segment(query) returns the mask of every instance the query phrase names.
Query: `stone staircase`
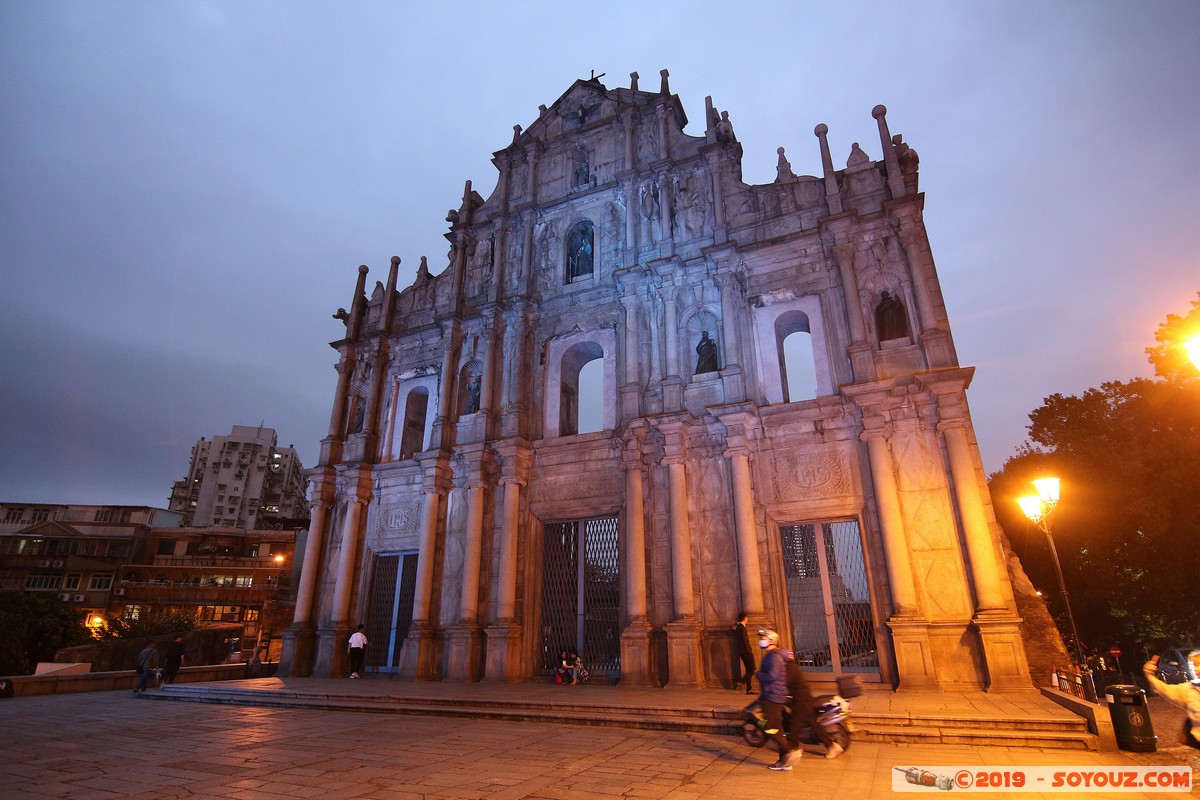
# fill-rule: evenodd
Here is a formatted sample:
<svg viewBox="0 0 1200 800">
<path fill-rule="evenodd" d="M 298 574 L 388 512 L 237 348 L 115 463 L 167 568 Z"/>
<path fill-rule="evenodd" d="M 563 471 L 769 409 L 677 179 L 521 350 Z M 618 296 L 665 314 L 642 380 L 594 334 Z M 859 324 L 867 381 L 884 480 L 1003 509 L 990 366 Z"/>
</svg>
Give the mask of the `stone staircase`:
<svg viewBox="0 0 1200 800">
<path fill-rule="evenodd" d="M 313 688 L 265 690 L 219 683 L 173 685 L 141 695 L 142 699 L 280 708 L 420 715 L 599 726 L 739 735 L 742 723 L 738 707 L 713 707 L 697 703 L 670 705 L 624 700 L 618 705 L 596 701 L 584 702 L 563 692 L 550 692 L 545 699 L 463 697 L 415 697 L 369 691 L 341 692 Z M 939 714 L 851 712 L 853 734 L 858 741 L 873 742 L 1099 750 L 1097 737 L 1089 733 L 1083 718 L 959 716 Z"/>
</svg>

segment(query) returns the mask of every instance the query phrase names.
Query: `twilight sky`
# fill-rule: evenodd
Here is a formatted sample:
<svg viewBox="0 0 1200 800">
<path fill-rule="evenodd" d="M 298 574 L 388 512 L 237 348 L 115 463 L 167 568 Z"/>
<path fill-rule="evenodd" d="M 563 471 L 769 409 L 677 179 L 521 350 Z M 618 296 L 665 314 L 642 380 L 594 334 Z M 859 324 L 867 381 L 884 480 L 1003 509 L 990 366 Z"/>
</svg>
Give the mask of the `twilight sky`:
<svg viewBox="0 0 1200 800">
<path fill-rule="evenodd" d="M 969 396 L 986 468 L 996 471 L 1025 437 L 1026 416 L 1053 392 L 1076 394 L 1104 381 L 1152 374 L 1143 352 L 1166 313 L 1185 313 L 1200 286 L 1200 3 L 1190 0 L 1051 2 L 794 3 L 786 10 L 732 2 L 491 3 L 43 0 L 0 5 L 0 501 L 166 506 L 172 482 L 184 476 L 194 441 L 262 422 L 312 466 L 329 422 L 337 354 L 327 345 L 344 330 L 331 312 L 351 303 L 358 264 L 369 265 L 368 288 L 399 254 L 402 286 L 410 284 L 422 254 L 436 273 L 445 268 L 446 209 L 458 206 L 467 178 L 485 198 L 496 185 L 491 155 L 592 69 L 608 87 L 628 86 L 631 70 L 653 89 L 664 66 L 691 119 L 687 132 L 702 135 L 705 95 L 729 113 L 744 150 L 744 178 L 757 184 L 774 180 L 777 147 L 784 146 L 796 174 L 821 174 L 814 125 L 825 122 L 838 168 L 856 140 L 873 159 L 881 157 L 872 106 L 886 104 L 889 125 L 920 153 L 926 222 L 961 363 L 978 368 Z"/>
</svg>

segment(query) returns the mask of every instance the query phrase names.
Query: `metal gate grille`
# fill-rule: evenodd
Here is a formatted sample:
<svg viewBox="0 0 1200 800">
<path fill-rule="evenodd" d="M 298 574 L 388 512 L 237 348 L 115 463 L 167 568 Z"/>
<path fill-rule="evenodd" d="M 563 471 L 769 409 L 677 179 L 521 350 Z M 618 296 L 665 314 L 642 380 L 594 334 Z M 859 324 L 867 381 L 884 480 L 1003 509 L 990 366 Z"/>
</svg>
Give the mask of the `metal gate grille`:
<svg viewBox="0 0 1200 800">
<path fill-rule="evenodd" d="M 794 645 L 798 659 L 807 671 L 879 673 L 879 663 L 861 540 L 857 521 L 781 526 L 786 584 Z"/>
<path fill-rule="evenodd" d="M 591 674 L 620 675 L 620 626 L 619 533 L 617 519 L 612 517 L 549 524 L 545 525 L 542 580 L 542 631 L 540 661 L 541 670 L 548 674 L 558 662 L 560 650 L 576 648 Z"/>
<path fill-rule="evenodd" d="M 395 671 L 399 662 L 399 652 L 411 624 L 416 579 L 417 553 L 376 556 L 370 591 L 366 633 L 368 640 L 365 656 L 366 666 L 373 671 Z"/>
</svg>

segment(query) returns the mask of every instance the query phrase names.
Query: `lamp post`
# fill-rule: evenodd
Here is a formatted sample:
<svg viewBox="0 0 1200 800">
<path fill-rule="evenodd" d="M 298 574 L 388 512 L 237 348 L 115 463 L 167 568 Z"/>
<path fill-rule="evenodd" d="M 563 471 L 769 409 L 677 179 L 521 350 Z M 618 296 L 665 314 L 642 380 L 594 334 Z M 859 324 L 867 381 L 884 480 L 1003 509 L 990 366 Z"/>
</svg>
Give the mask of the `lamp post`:
<svg viewBox="0 0 1200 800">
<path fill-rule="evenodd" d="M 1086 664 L 1072 611 L 1064 578 L 1052 533 L 1051 517 L 1060 499 L 1060 480 L 1056 477 L 1045 477 L 1032 481 L 1038 494 L 1021 497 L 1017 501 L 1025 515 L 1046 534 L 1049 547 L 1074 640 L 1076 655 L 1082 674 L 1087 676 L 1093 695 L 1093 699 L 1097 698 L 1094 682 L 1090 670 Z"/>
</svg>

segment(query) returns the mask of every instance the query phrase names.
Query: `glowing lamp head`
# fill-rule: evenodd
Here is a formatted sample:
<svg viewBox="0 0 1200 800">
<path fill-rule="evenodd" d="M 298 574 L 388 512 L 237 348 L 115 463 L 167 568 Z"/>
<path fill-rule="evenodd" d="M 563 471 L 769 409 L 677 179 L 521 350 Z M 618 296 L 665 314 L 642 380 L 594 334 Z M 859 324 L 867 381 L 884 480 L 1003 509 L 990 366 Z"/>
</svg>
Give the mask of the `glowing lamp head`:
<svg viewBox="0 0 1200 800">
<path fill-rule="evenodd" d="M 1017 501 L 1023 512 L 1032 522 L 1036 523 L 1040 521 L 1044 515 L 1044 509 L 1042 499 L 1038 496 L 1029 495 L 1031 496 L 1020 497 Z"/>
<path fill-rule="evenodd" d="M 1198 333 L 1182 344 L 1184 350 L 1197 369 L 1200 369 L 1200 333 Z"/>
<path fill-rule="evenodd" d="M 1033 481 L 1033 485 L 1037 489 L 1039 497 L 1042 503 L 1052 507 L 1059 502 L 1060 496 L 1060 480 L 1056 477 L 1045 477 Z"/>
</svg>

